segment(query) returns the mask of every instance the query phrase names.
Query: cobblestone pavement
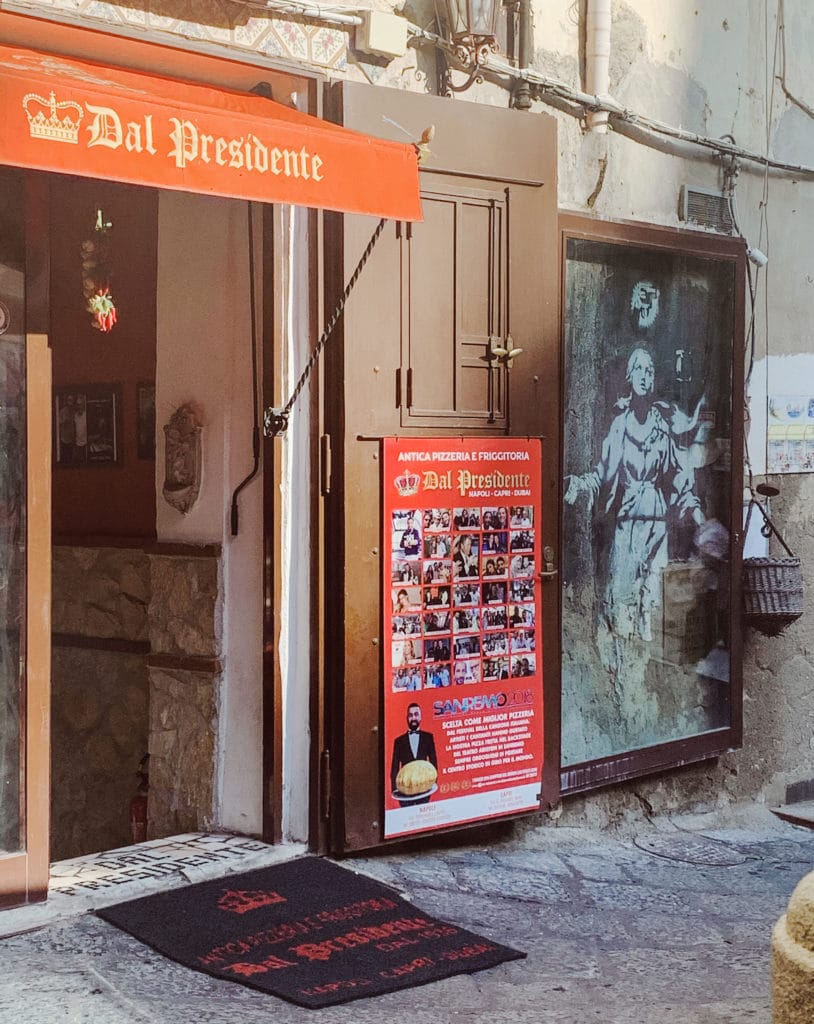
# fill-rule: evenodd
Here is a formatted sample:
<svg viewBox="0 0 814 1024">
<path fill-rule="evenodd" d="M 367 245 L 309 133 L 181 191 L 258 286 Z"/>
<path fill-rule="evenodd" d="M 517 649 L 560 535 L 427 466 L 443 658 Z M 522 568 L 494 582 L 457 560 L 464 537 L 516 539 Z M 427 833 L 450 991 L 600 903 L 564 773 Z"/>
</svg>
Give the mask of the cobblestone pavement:
<svg viewBox="0 0 814 1024">
<path fill-rule="evenodd" d="M 769 942 L 771 929 L 798 880 L 814 867 L 814 832 L 781 824 L 758 828 L 683 830 L 667 823 L 637 835 L 615 837 L 578 828 L 551 827 L 489 836 L 477 845 L 425 844 L 424 848 L 353 859 L 344 864 L 400 888 L 418 908 L 528 952 L 528 959 L 400 992 L 316 1012 L 322 1024 L 365 1024 L 406 1018 L 409 1024 L 521 1022 L 527 1024 L 770 1024 Z M 314 1018 L 315 1012 L 175 965 L 92 914 L 0 941 L 0 1024 L 268 1024 L 295 1024 Z"/>
</svg>

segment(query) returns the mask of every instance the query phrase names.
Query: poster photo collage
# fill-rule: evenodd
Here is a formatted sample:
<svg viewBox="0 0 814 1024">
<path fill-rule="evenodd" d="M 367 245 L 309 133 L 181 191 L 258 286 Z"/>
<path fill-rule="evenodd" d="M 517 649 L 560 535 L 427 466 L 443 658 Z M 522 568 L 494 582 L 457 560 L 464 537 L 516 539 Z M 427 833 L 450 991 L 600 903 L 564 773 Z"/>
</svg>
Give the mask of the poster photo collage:
<svg viewBox="0 0 814 1024">
<path fill-rule="evenodd" d="M 533 505 L 488 504 L 483 506 L 392 509 L 391 514 L 391 684 L 395 693 L 534 676 L 537 668 L 535 616 L 535 534 Z"/>
</svg>

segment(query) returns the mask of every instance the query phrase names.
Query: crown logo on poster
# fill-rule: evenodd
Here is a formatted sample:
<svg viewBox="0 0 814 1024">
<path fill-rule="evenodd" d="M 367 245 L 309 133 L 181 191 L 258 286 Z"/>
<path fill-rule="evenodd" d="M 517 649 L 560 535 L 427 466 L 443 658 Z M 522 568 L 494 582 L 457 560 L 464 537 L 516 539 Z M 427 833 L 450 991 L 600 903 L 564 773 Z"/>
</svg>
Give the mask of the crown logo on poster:
<svg viewBox="0 0 814 1024">
<path fill-rule="evenodd" d="M 418 474 L 406 470 L 394 480 L 394 484 L 399 494 L 403 497 L 408 497 L 417 493 L 419 488 L 420 478 Z"/>
<path fill-rule="evenodd" d="M 48 100 L 36 94 L 27 94 L 22 101 L 29 123 L 30 137 L 78 144 L 80 126 L 84 113 L 82 107 L 74 101 L 57 102 L 53 91 Z M 70 116 L 69 111 L 76 116 Z"/>
</svg>

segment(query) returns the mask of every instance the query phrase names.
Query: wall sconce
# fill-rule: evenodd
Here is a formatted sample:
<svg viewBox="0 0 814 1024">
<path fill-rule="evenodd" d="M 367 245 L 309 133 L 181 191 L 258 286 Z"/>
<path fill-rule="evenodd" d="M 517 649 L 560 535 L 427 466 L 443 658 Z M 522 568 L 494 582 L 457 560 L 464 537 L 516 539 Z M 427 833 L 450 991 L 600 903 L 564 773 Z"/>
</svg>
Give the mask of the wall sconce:
<svg viewBox="0 0 814 1024">
<path fill-rule="evenodd" d="M 498 51 L 497 32 L 502 0 L 436 0 L 436 7 L 439 23 L 454 46 L 456 59 L 471 72 L 466 82 L 458 86 L 451 85 L 447 76 L 446 87 L 453 92 L 464 92 L 479 78 L 484 64 L 490 53 Z"/>
</svg>

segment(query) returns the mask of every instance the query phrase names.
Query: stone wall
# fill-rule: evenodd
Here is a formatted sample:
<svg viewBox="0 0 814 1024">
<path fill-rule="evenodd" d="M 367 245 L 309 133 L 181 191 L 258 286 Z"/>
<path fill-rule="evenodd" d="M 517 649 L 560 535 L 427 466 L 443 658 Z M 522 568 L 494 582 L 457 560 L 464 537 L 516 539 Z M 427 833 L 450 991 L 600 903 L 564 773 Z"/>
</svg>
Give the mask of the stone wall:
<svg viewBox="0 0 814 1024">
<path fill-rule="evenodd" d="M 150 661 L 150 790 L 148 808 L 150 838 L 210 828 L 215 820 L 215 770 L 217 722 L 222 671 L 221 659 L 223 618 L 220 549 L 202 549 L 199 555 L 150 554 L 151 601 L 149 611 Z"/>
<path fill-rule="evenodd" d="M 138 549 L 96 548 L 55 546 L 53 561 L 52 764 L 51 860 L 59 860 L 130 843 L 129 802 L 136 789 L 138 764 L 147 750 L 148 713 L 147 641 L 147 613 L 150 587 L 148 557 Z"/>
<path fill-rule="evenodd" d="M 137 784 L 136 772 L 147 747 L 147 674 L 144 654 L 54 646 L 52 666 L 52 788 L 51 859 L 55 861 L 130 844 L 129 805 Z"/>
</svg>

